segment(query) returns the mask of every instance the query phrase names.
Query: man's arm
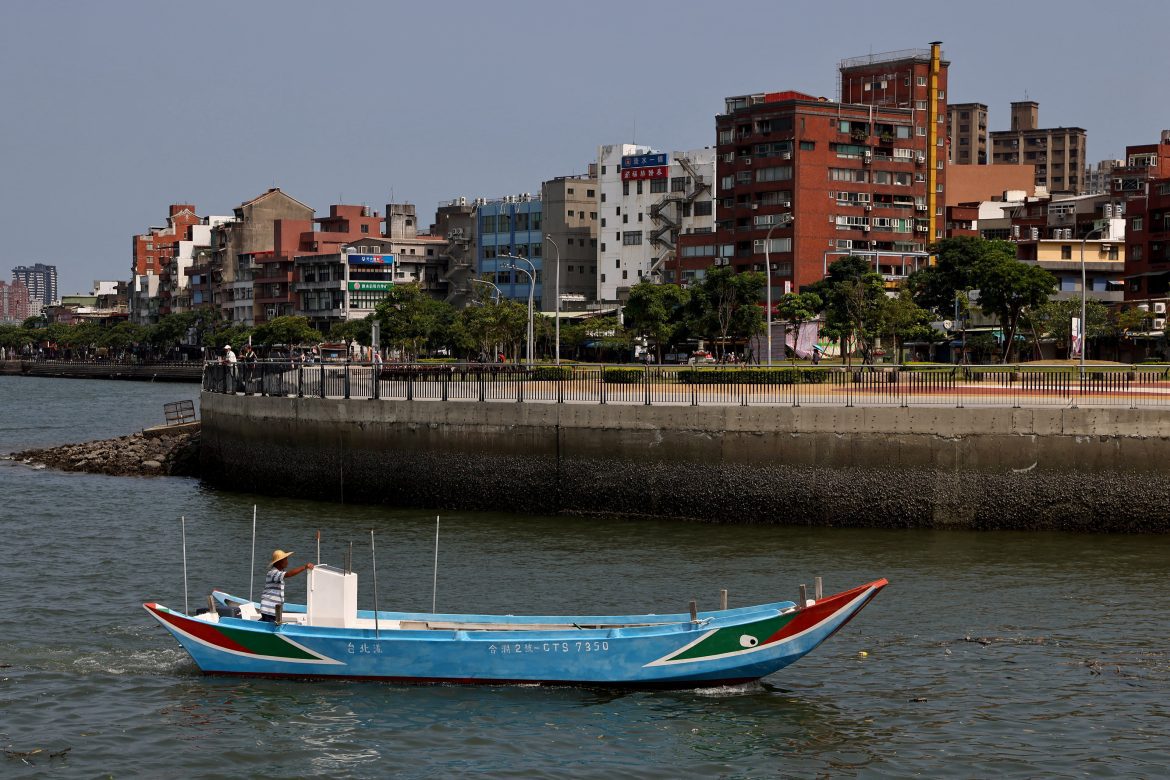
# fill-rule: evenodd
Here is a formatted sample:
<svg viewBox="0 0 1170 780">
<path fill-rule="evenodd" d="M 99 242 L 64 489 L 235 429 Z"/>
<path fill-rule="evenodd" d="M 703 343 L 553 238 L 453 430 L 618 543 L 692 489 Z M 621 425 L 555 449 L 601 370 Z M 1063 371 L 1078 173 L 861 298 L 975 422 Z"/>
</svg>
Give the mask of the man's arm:
<svg viewBox="0 0 1170 780">
<path fill-rule="evenodd" d="M 294 577 L 305 571 L 305 570 L 314 568 L 314 564 L 310 562 L 304 565 L 287 571 L 285 575 L 286 578 Z"/>
</svg>

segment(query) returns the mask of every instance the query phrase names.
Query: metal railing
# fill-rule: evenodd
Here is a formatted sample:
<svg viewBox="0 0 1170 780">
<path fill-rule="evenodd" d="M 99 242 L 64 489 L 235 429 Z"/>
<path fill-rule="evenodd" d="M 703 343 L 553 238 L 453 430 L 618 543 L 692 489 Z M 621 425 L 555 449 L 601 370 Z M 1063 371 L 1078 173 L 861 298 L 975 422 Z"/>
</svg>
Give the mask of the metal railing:
<svg viewBox="0 0 1170 780">
<path fill-rule="evenodd" d="M 1056 408 L 1170 408 L 1170 365 L 1092 366 L 1082 375 L 1076 366 L 902 366 L 898 365 L 822 366 L 726 366 L 441 364 L 298 363 L 279 360 L 229 365 L 205 365 L 202 385 L 205 392 L 270 396 L 386 400 L 721 406 L 959 407 Z"/>
</svg>

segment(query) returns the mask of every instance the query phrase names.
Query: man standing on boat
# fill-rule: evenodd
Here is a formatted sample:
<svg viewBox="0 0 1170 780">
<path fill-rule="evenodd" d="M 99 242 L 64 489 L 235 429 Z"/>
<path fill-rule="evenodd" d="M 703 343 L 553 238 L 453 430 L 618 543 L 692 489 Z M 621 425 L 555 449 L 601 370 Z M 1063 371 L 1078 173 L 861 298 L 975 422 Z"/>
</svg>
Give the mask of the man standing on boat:
<svg viewBox="0 0 1170 780">
<path fill-rule="evenodd" d="M 308 569 L 312 569 L 314 565 L 309 563 L 291 570 L 287 570 L 289 558 L 294 554 L 290 551 L 288 552 L 278 549 L 273 552 L 266 578 L 260 606 L 261 620 L 280 624 L 281 620 L 284 601 L 284 581 L 286 577 L 294 577 Z"/>
</svg>

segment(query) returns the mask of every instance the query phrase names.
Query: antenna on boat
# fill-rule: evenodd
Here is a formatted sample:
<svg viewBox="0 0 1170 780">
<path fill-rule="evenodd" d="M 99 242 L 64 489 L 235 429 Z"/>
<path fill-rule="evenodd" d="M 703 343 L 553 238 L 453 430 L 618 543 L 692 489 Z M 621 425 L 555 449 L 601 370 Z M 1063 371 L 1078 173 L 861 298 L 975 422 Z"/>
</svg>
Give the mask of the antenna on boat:
<svg viewBox="0 0 1170 780">
<path fill-rule="evenodd" d="M 377 588 L 376 561 L 374 538 L 374 529 L 370 530 L 373 584 L 375 635 L 379 639 L 378 593 Z"/>
<path fill-rule="evenodd" d="M 187 563 L 186 549 L 185 528 L 185 516 L 181 516 L 182 549 L 184 588 L 184 615 L 189 614 L 188 595 L 188 586 Z"/>
<path fill-rule="evenodd" d="M 432 608 L 432 614 L 436 613 L 437 595 L 437 582 L 438 560 L 440 522 L 440 516 L 436 516 L 436 528 L 434 554 L 433 579 Z"/>
<path fill-rule="evenodd" d="M 321 559 L 320 545 L 321 541 L 321 531 L 318 529 L 316 533 L 317 553 L 315 563 L 320 563 Z"/>
<path fill-rule="evenodd" d="M 352 539 L 349 544 L 349 550 L 345 568 L 347 573 L 352 573 L 353 548 L 353 544 Z"/>
<path fill-rule="evenodd" d="M 254 503 L 253 512 L 252 537 L 252 553 L 250 574 L 249 583 L 249 602 L 253 602 L 253 591 L 255 576 L 255 561 L 256 541 L 257 519 L 257 507 Z"/>
</svg>

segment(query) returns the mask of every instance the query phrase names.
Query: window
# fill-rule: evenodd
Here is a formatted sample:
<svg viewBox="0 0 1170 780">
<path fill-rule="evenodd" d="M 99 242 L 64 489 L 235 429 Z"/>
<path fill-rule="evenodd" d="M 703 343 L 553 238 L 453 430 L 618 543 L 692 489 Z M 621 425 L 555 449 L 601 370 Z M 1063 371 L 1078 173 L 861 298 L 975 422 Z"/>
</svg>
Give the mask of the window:
<svg viewBox="0 0 1170 780">
<path fill-rule="evenodd" d="M 829 179 L 833 181 L 847 181 L 864 182 L 868 181 L 867 171 L 863 170 L 849 169 L 829 168 Z"/>
<path fill-rule="evenodd" d="M 920 101 L 915 101 L 915 108 L 918 110 L 926 110 L 927 106 L 927 101 L 923 100 L 918 100 Z"/>
<path fill-rule="evenodd" d="M 710 201 L 696 201 L 693 205 L 693 212 L 694 216 L 711 216 L 713 212 L 713 203 Z"/>
<path fill-rule="evenodd" d="M 622 279 L 624 280 L 628 279 L 628 271 L 623 269 L 622 274 Z"/>
<path fill-rule="evenodd" d="M 605 226 L 606 228 L 606 220 L 605 218 L 601 218 L 600 222 L 600 226 L 604 228 Z"/>
<path fill-rule="evenodd" d="M 767 249 L 768 253 L 788 252 L 792 252 L 792 238 L 773 238 L 768 242 Z M 754 242 L 753 249 L 754 253 L 765 253 L 765 241 L 762 239 L 758 239 Z M 774 265 L 773 272 L 777 270 Z"/>
<path fill-rule="evenodd" d="M 924 76 L 917 76 L 916 80 L 917 86 L 927 86 L 927 78 Z"/>
<path fill-rule="evenodd" d="M 643 233 L 640 231 L 625 231 L 622 237 L 623 245 L 641 245 L 642 243 Z"/>
<path fill-rule="evenodd" d="M 570 187 L 568 188 L 567 189 L 567 194 L 571 194 L 570 195 L 574 194 L 574 188 Z"/>
<path fill-rule="evenodd" d="M 568 210 L 567 212 L 567 216 L 571 217 L 576 215 L 574 210 Z"/>
<path fill-rule="evenodd" d="M 1143 217 L 1135 217 L 1131 219 L 1131 230 L 1135 232 L 1141 232 L 1143 229 Z"/>
<path fill-rule="evenodd" d="M 627 215 L 623 215 L 622 222 L 624 224 L 628 224 L 628 213 Z"/>
<path fill-rule="evenodd" d="M 786 180 L 791 179 L 793 171 L 792 166 L 777 166 L 756 170 L 755 180 L 758 182 L 764 182 Z"/>
<path fill-rule="evenodd" d="M 1061 260 L 1072 260 L 1072 249 L 1071 245 L 1061 245 Z"/>
<path fill-rule="evenodd" d="M 921 137 L 927 135 L 925 126 L 917 126 L 915 129 L 915 134 Z"/>
<path fill-rule="evenodd" d="M 724 144 L 733 143 L 734 139 L 734 131 L 731 129 L 725 129 L 718 132 L 718 144 Z"/>
<path fill-rule="evenodd" d="M 639 179 L 636 183 L 636 191 L 638 195 L 643 194 L 643 181 Z"/>
<path fill-rule="evenodd" d="M 606 274 L 602 273 L 601 275 L 600 273 L 600 283 L 604 284 L 606 281 Z"/>
<path fill-rule="evenodd" d="M 587 197 L 591 198 L 595 197 L 595 190 L 591 189 L 587 189 Z"/>
<path fill-rule="evenodd" d="M 720 187 L 724 190 L 729 190 L 734 188 L 734 176 L 721 176 L 721 182 Z"/>
<path fill-rule="evenodd" d="M 811 141 L 800 141 L 800 149 L 806 151 L 812 151 L 815 147 L 815 142 Z"/>
<path fill-rule="evenodd" d="M 650 180 L 651 182 L 650 193 L 666 193 L 668 185 L 668 180 L 664 178 Z"/>
<path fill-rule="evenodd" d="M 623 181 L 622 186 L 623 196 L 629 196 L 630 192 L 629 181 Z"/>
<path fill-rule="evenodd" d="M 670 181 L 670 188 L 672 192 L 685 192 L 687 185 L 687 177 L 673 177 Z"/>
<path fill-rule="evenodd" d="M 362 224 L 360 229 L 362 234 L 368 234 L 369 232 L 369 226 L 366 224 Z"/>
<path fill-rule="evenodd" d="M 606 250 L 606 245 L 603 241 L 600 245 L 600 251 L 604 253 Z"/>
<path fill-rule="evenodd" d="M 606 203 L 606 193 L 602 192 L 600 196 L 600 202 L 604 203 L 605 201 Z"/>
</svg>

